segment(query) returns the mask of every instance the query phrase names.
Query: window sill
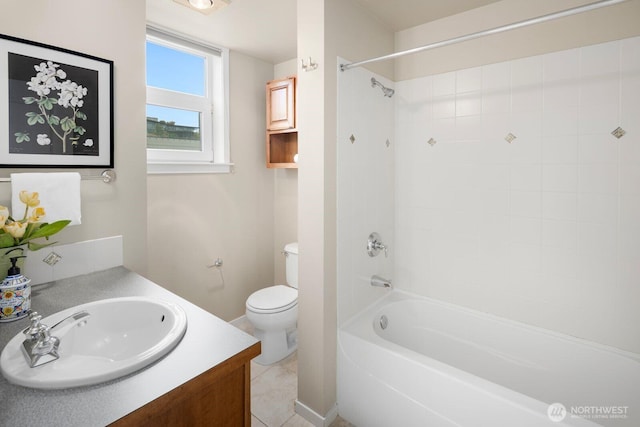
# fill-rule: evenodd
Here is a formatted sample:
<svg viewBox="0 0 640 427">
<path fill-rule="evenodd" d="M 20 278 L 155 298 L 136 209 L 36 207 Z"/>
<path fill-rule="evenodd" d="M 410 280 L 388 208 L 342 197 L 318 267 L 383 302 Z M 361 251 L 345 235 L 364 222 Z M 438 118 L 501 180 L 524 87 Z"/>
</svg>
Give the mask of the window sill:
<svg viewBox="0 0 640 427">
<path fill-rule="evenodd" d="M 169 162 L 165 163 L 159 162 L 147 162 L 147 174 L 204 174 L 227 173 L 232 173 L 234 164 L 232 163 L 209 163 L 205 162 L 201 163 L 195 162 L 183 163 Z"/>
</svg>

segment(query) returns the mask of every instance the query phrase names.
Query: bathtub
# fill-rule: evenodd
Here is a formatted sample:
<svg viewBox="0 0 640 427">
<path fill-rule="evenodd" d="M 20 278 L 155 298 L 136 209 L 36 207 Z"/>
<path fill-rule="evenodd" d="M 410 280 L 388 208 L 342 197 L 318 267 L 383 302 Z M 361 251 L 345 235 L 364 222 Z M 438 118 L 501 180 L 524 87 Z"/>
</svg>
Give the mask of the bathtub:
<svg viewBox="0 0 640 427">
<path fill-rule="evenodd" d="M 396 427 L 485 426 L 489 427 L 588 426 L 640 426 L 640 355 L 619 350 L 457 306 L 394 290 L 349 321 L 338 332 L 338 408 L 341 416 L 359 427 Z"/>
</svg>

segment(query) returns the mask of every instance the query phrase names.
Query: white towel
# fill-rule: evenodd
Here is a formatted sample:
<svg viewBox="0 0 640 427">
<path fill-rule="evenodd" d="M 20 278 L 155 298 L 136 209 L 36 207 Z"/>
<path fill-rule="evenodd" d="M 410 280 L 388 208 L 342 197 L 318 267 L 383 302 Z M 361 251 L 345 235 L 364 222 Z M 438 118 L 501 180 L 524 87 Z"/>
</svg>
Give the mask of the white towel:
<svg viewBox="0 0 640 427">
<path fill-rule="evenodd" d="M 66 219 L 71 220 L 70 226 L 81 224 L 81 211 L 80 184 L 81 178 L 78 172 L 63 172 L 61 173 L 21 173 L 11 174 L 12 198 L 12 216 L 17 220 L 23 219 L 26 205 L 20 201 L 19 195 L 22 190 L 39 193 L 40 206 L 44 207 L 46 215 L 42 220 L 48 223 Z"/>
</svg>

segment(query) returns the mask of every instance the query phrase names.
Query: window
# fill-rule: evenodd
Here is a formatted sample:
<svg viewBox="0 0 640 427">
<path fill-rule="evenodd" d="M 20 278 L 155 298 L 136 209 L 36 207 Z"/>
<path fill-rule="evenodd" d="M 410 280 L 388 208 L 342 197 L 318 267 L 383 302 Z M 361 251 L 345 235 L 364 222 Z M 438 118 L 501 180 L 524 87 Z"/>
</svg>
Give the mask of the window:
<svg viewBox="0 0 640 427">
<path fill-rule="evenodd" d="M 149 173 L 181 173 L 230 172 L 228 132 L 228 104 L 227 65 L 228 51 L 176 35 L 148 28 L 146 46 L 146 76 L 147 98 L 146 112 L 147 128 L 147 161 Z"/>
</svg>

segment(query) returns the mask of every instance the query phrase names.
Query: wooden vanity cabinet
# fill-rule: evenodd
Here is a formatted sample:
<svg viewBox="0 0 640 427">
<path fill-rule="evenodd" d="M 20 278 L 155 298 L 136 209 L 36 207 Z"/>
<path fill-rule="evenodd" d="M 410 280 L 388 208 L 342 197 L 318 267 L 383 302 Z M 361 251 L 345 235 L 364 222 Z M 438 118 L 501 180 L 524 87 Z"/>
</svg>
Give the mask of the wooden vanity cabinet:
<svg viewBox="0 0 640 427">
<path fill-rule="evenodd" d="M 111 424 L 112 427 L 154 427 L 163 425 L 177 427 L 214 426 L 227 427 L 251 427 L 250 360 L 260 354 L 260 342 L 250 347 L 137 410 Z"/>
<path fill-rule="evenodd" d="M 288 78 L 270 81 L 266 86 L 266 162 L 268 168 L 297 168 L 297 163 L 294 162 L 294 157 L 298 152 L 296 121 L 296 77 L 288 77 Z"/>
</svg>

